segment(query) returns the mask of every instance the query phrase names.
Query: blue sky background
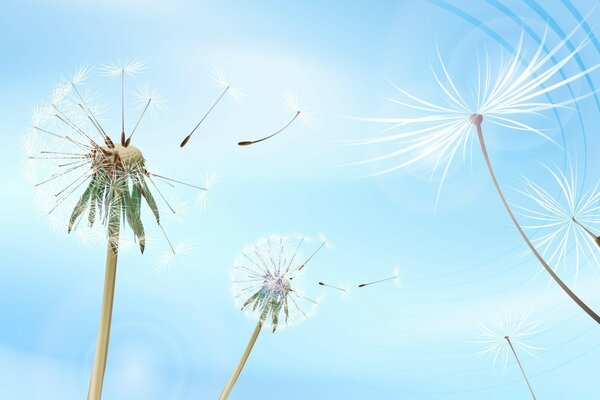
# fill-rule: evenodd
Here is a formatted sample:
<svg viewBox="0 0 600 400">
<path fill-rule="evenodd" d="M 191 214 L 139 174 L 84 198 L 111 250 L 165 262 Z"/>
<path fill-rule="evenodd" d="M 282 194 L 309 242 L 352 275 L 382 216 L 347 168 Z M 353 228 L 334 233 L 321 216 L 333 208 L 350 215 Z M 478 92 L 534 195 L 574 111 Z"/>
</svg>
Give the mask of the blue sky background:
<svg viewBox="0 0 600 400">
<path fill-rule="evenodd" d="M 153 265 L 168 246 L 159 240 L 143 256 L 132 250 L 120 256 L 110 350 L 104 392 L 107 399 L 193 399 L 217 397 L 242 353 L 254 324 L 232 305 L 229 276 L 232 261 L 244 245 L 273 232 L 325 233 L 336 246 L 316 259 L 317 280 L 350 285 L 387 276 L 398 266 L 402 277 L 400 286 L 385 285 L 355 290 L 346 299 L 315 284 L 310 290 L 323 300 L 315 316 L 294 329 L 262 333 L 230 398 L 347 399 L 526 399 L 530 396 L 512 359 L 505 370 L 475 355 L 482 348 L 474 342 L 480 321 L 487 322 L 498 316 L 528 309 L 544 329 L 530 340 L 540 351 L 521 357 L 539 399 L 597 399 L 599 392 L 600 329 L 539 271 L 503 210 L 478 152 L 451 170 L 434 213 L 439 177 L 419 168 L 365 179 L 383 165 L 339 167 L 385 150 L 343 145 L 344 140 L 374 136 L 386 126 L 354 120 L 346 116 L 397 116 L 402 110 L 382 97 L 398 95 L 386 79 L 424 97 L 439 97 L 429 66 L 437 64 L 436 45 L 459 86 L 472 83 L 478 55 L 487 50 L 493 58 L 512 53 L 524 26 L 526 49 L 530 55 L 548 23 L 548 43 L 555 44 L 594 6 L 590 1 L 469 1 L 327 2 L 256 2 L 112 1 L 13 2 L 0 7 L 0 177 L 3 183 L 1 215 L 3 257 L 0 266 L 0 399 L 80 399 L 85 396 L 95 343 L 103 278 L 105 245 L 85 247 L 65 232 L 53 232 L 46 216 L 33 205 L 33 190 L 23 179 L 24 154 L 20 147 L 34 104 L 46 99 L 55 83 L 81 65 L 144 57 L 150 67 L 136 83 L 150 82 L 170 99 L 169 109 L 137 133 L 136 143 L 150 162 L 164 167 L 169 175 L 197 181 L 214 166 L 223 172 L 205 215 L 191 211 L 182 223 L 169 227 L 174 242 L 193 239 L 198 249 L 160 272 Z M 493 163 L 512 203 L 523 201 L 515 190 L 524 175 L 543 185 L 553 185 L 539 162 L 564 167 L 565 152 L 529 134 L 489 127 L 487 133 Z M 568 153 L 586 189 L 598 182 L 599 108 L 593 96 L 538 122 Z M 208 70 L 218 64 L 249 96 L 244 104 L 224 99 L 183 152 L 177 145 L 218 94 Z M 243 149 L 235 144 L 277 127 L 290 116 L 280 102 L 286 90 L 296 94 L 303 105 L 320 119 L 316 128 L 296 124 L 276 140 Z M 600 309 L 598 266 L 584 264 L 576 283 L 573 269 L 560 269 L 561 276 L 596 310 Z M 598 61 L 598 10 L 589 16 L 591 42 L 564 71 L 573 74 Z M 110 108 L 115 133 L 118 128 L 118 85 L 107 78 L 96 81 Z M 598 73 L 556 94 L 563 97 L 587 93 L 600 81 Z M 182 199 L 196 194 L 179 188 Z M 584 36 L 583 30 L 572 39 L 575 46 Z"/>
</svg>

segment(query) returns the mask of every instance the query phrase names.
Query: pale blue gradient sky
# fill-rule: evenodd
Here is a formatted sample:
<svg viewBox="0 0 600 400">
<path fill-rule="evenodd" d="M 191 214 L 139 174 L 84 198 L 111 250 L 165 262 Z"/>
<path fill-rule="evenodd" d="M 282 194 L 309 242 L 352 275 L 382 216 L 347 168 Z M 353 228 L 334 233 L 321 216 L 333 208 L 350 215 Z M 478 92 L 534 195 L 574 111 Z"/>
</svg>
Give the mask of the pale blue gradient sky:
<svg viewBox="0 0 600 400">
<path fill-rule="evenodd" d="M 103 277 L 105 246 L 85 247 L 64 232 L 53 232 L 46 218 L 33 204 L 33 191 L 21 176 L 25 157 L 19 145 L 29 126 L 32 107 L 47 97 L 54 84 L 79 66 L 140 57 L 148 60 L 149 69 L 139 81 L 152 83 L 170 98 L 169 110 L 135 134 L 146 158 L 164 167 L 173 176 L 199 180 L 211 167 L 222 169 L 222 181 L 214 189 L 206 215 L 191 212 L 188 220 L 170 229 L 175 242 L 193 238 L 198 250 L 166 270 L 158 271 L 152 265 L 167 246 L 160 240 L 143 256 L 132 250 L 120 257 L 111 344 L 105 388 L 106 399 L 216 399 L 241 353 L 254 326 L 232 303 L 229 285 L 230 265 L 243 246 L 268 233 L 279 232 L 325 233 L 336 246 L 316 259 L 322 281 L 353 284 L 386 276 L 397 266 L 403 279 L 399 288 L 385 285 L 353 291 L 347 299 L 315 286 L 323 301 L 314 317 L 294 329 L 262 333 L 231 398 L 346 399 L 527 399 L 529 395 L 512 360 L 504 371 L 489 360 L 474 357 L 481 347 L 473 342 L 478 324 L 506 312 L 529 309 L 545 330 L 531 339 L 540 349 L 536 357 L 522 356 L 539 399 L 597 399 L 600 388 L 597 378 L 600 329 L 542 274 L 525 249 L 496 196 L 479 152 L 452 168 L 434 215 L 439 179 L 421 168 L 373 178 L 361 177 L 384 165 L 339 167 L 386 150 L 341 145 L 343 140 L 375 136 L 384 126 L 353 120 L 346 116 L 396 116 L 401 110 L 382 97 L 398 95 L 385 78 L 427 98 L 439 96 L 428 66 L 437 64 L 436 46 L 463 88 L 472 81 L 477 54 L 487 50 L 494 58 L 517 44 L 523 23 L 529 53 L 549 22 L 549 42 L 554 45 L 592 6 L 586 1 L 482 1 L 475 7 L 468 1 L 328 2 L 228 2 L 140 1 L 90 1 L 22 2 L 0 6 L 0 176 L 3 183 L 0 221 L 4 229 L 0 270 L 0 399 L 80 399 L 85 396 L 96 334 Z M 539 162 L 564 166 L 565 155 L 560 149 L 531 135 L 490 128 L 487 133 L 492 160 L 512 202 L 523 200 L 511 187 L 520 187 L 523 174 L 542 184 L 552 184 Z M 572 162 L 587 173 L 583 188 L 598 182 L 598 105 L 590 98 L 537 123 L 568 150 Z M 288 90 L 319 118 L 319 126 L 309 129 L 297 124 L 276 140 L 241 149 L 235 143 L 270 130 L 289 117 L 279 99 Z M 242 105 L 226 99 L 213 113 L 183 152 L 177 144 L 218 94 L 208 71 L 217 64 L 249 95 Z M 577 284 L 570 268 L 559 272 L 592 307 L 600 308 L 598 266 L 583 265 Z M 582 51 L 581 65 L 597 63 L 600 47 L 594 41 Z M 103 91 L 116 118 L 118 87 L 107 79 Z M 571 88 L 575 95 L 590 92 L 589 82 L 577 81 Z M 570 74 L 583 67 L 574 62 L 565 67 Z M 598 73 L 590 79 L 600 86 Z M 181 197 L 195 194 L 181 189 Z M 558 96 L 571 96 L 565 88 Z M 597 21 L 598 10 L 588 20 Z"/>
</svg>

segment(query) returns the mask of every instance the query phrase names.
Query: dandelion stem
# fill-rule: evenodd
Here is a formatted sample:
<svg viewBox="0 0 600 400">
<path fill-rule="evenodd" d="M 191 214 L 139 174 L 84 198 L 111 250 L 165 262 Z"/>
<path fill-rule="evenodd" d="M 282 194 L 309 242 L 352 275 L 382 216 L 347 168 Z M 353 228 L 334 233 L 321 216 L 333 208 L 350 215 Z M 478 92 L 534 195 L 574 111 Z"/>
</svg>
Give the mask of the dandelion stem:
<svg viewBox="0 0 600 400">
<path fill-rule="evenodd" d="M 297 270 L 299 271 L 302 270 L 309 261 L 324 247 L 327 242 L 326 240 L 321 243 L 321 244 L 308 258 L 305 262 L 300 265 Z"/>
<path fill-rule="evenodd" d="M 561 280 L 536 249 L 527 236 L 514 215 L 506 199 L 498 182 L 489 158 L 483 135 L 481 124 L 483 119 L 481 115 L 476 114 L 471 117 L 471 122 L 475 125 L 482 152 L 489 172 L 493 181 L 495 188 L 501 199 L 504 206 L 512 221 L 529 248 L 537 259 L 548 273 L 563 290 L 583 310 L 600 325 L 600 316 L 589 307 Z"/>
<path fill-rule="evenodd" d="M 118 243 L 118 223 L 117 228 L 116 237 L 111 237 L 108 244 L 106 262 L 106 269 L 101 311 L 100 323 L 94 359 L 87 400 L 101 400 L 102 389 L 106 365 L 110 334 L 116 275 L 118 248 L 114 243 Z"/>
<path fill-rule="evenodd" d="M 182 148 L 187 144 L 193 134 L 202 123 L 216 106 L 224 96 L 229 89 L 230 89 L 230 86 L 227 86 L 205 114 L 193 129 L 184 139 L 181 143 L 180 146 Z"/>
<path fill-rule="evenodd" d="M 122 123 L 121 144 L 121 145 L 125 147 L 125 142 L 126 142 L 125 137 L 125 133 L 124 124 L 125 126 L 124 117 L 124 113 L 125 115 L 124 108 L 124 80 L 125 70 L 126 69 L 122 68 L 121 75 L 121 99 Z"/>
<path fill-rule="evenodd" d="M 239 147 L 240 146 L 246 146 L 261 142 L 273 137 L 278 134 L 282 132 L 294 122 L 296 118 L 300 115 L 300 111 L 297 111 L 293 118 L 285 125 L 277 131 L 274 133 L 270 135 L 260 139 L 252 141 L 244 141 L 238 142 Z"/>
<path fill-rule="evenodd" d="M 536 400 L 536 397 L 530 384 L 523 367 L 509 337 L 510 336 L 504 336 L 507 341 L 518 364 L 526 383 L 532 396 L 533 400 Z"/>
<path fill-rule="evenodd" d="M 242 356 L 219 398 L 219 400 L 226 400 L 234 386 L 245 364 L 256 341 L 269 311 L 269 307 L 265 307 L 261 314 L 258 322 L 252 334 L 244 352 Z"/>
<path fill-rule="evenodd" d="M 359 288 L 374 284 L 383 282 L 391 280 L 396 279 L 399 277 L 397 276 L 393 276 L 388 278 L 387 278 L 370 282 L 366 283 L 359 284 L 358 286 Z"/>
<path fill-rule="evenodd" d="M 132 137 L 145 114 L 152 100 L 153 99 L 149 98 L 137 122 L 132 131 L 124 143 L 124 147 L 128 147 L 130 143 Z"/>
</svg>

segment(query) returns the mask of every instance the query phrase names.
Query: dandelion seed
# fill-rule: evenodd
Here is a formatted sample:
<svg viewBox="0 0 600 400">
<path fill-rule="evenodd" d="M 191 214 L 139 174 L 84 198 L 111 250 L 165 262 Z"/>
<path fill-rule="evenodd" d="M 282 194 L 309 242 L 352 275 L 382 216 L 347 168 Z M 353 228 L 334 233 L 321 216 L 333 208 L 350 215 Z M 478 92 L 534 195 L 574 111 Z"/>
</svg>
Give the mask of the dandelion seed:
<svg viewBox="0 0 600 400">
<path fill-rule="evenodd" d="M 532 204 L 525 206 L 517 206 L 521 214 L 527 221 L 523 228 L 540 232 L 540 236 L 532 241 L 540 251 L 546 260 L 557 268 L 569 264 L 573 265 L 576 278 L 579 272 L 582 259 L 591 259 L 599 267 L 600 261 L 598 257 L 598 237 L 591 229 L 600 227 L 600 217 L 597 212 L 600 208 L 600 197 L 599 184 L 583 193 L 579 193 L 578 189 L 579 185 L 575 171 L 571 168 L 568 174 L 545 167 L 561 193 L 557 199 L 545 189 L 528 178 L 524 178 L 525 189 L 519 192 Z"/>
<path fill-rule="evenodd" d="M 282 127 L 273 133 L 267 136 L 260 139 L 248 141 L 242 141 L 238 142 L 238 146 L 246 146 L 258 143 L 269 139 L 273 137 L 286 130 L 297 119 L 299 119 L 305 123 L 309 127 L 316 124 L 316 118 L 310 113 L 302 109 L 299 105 L 296 98 L 290 95 L 286 95 L 284 98 L 284 103 L 288 109 L 294 113 L 292 118 Z"/>
<path fill-rule="evenodd" d="M 123 147 L 127 147 L 125 133 L 125 75 L 134 76 L 141 72 L 146 68 L 145 63 L 141 60 L 137 59 L 127 64 L 123 64 L 120 62 L 103 65 L 101 68 L 106 75 L 113 76 L 121 75 L 121 123 L 122 121 L 121 144 Z"/>
<path fill-rule="evenodd" d="M 303 320 L 307 318 L 318 302 L 306 296 L 299 288 L 302 268 L 294 268 L 303 258 L 300 252 L 302 246 L 305 242 L 304 234 L 299 238 L 295 236 L 272 235 L 268 238 L 258 240 L 254 245 L 246 246 L 239 257 L 235 260 L 232 277 L 234 300 L 241 309 L 259 320 L 241 359 L 219 398 L 222 400 L 227 399 L 236 382 L 264 324 L 270 319 L 273 333 L 278 328 L 282 317 L 286 324 L 290 321 L 298 319 Z M 307 259 L 309 260 L 323 247 L 324 243 Z M 306 265 L 306 260 L 301 266 Z"/>
<path fill-rule="evenodd" d="M 208 204 L 209 200 L 209 195 L 213 187 L 220 181 L 221 173 L 219 169 L 214 168 L 206 174 L 204 179 L 203 186 L 206 190 L 200 192 L 196 200 L 196 206 L 200 213 L 204 213 Z"/>
<path fill-rule="evenodd" d="M 400 277 L 398 268 L 396 268 L 394 272 L 394 275 L 390 277 L 378 280 L 360 284 L 357 286 L 360 288 L 368 286 L 375 284 L 389 281 L 393 280 L 396 287 L 397 286 L 399 285 L 399 277 Z"/>
<path fill-rule="evenodd" d="M 342 287 L 332 285 L 328 284 L 325 283 L 320 281 L 321 282 L 318 282 L 319 285 L 325 287 L 331 288 L 342 292 L 347 292 L 347 289 Z"/>
<path fill-rule="evenodd" d="M 452 161 L 460 154 L 464 157 L 471 141 L 474 127 L 488 171 L 496 190 L 511 220 L 528 247 L 547 272 L 568 296 L 587 314 L 600 324 L 600 316 L 584 303 L 557 275 L 531 242 L 517 220 L 500 187 L 490 160 L 484 138 L 482 126 L 485 118 L 489 123 L 519 131 L 531 132 L 547 140 L 552 141 L 544 132 L 520 120 L 521 117 L 540 115 L 544 111 L 565 107 L 593 94 L 589 93 L 567 100 L 555 102 L 544 101 L 544 97 L 590 74 L 600 68 L 600 63 L 574 74 L 566 75 L 563 79 L 557 75 L 590 42 L 587 38 L 571 52 L 566 46 L 572 36 L 580 29 L 579 24 L 555 46 L 544 54 L 547 29 L 539 46 L 531 58 L 526 61 L 522 34 L 514 55 L 503 68 L 499 68 L 496 77 L 492 79 L 492 63 L 487 57 L 484 69 L 477 63 L 477 75 L 475 101 L 470 103 L 465 100 L 465 96 L 457 87 L 438 52 L 442 75 L 441 79 L 434 71 L 434 78 L 446 102 L 439 104 L 420 98 L 402 89 L 396 88 L 408 99 L 395 101 L 399 105 L 422 114 L 414 117 L 388 118 L 366 118 L 365 120 L 391 124 L 390 130 L 400 130 L 400 132 L 365 141 L 361 143 L 377 143 L 394 142 L 400 145 L 398 150 L 364 161 L 369 162 L 400 158 L 399 163 L 379 173 L 386 173 L 402 169 L 433 157 L 433 171 L 444 164 L 438 197 Z M 553 59 L 565 52 L 569 53 L 553 63 Z"/>
<path fill-rule="evenodd" d="M 500 360 L 503 365 L 503 371 L 506 367 L 511 353 L 514 357 L 534 400 L 536 399 L 535 395 L 517 353 L 517 349 L 533 356 L 535 351 L 540 349 L 527 344 L 529 338 L 540 333 L 540 322 L 533 322 L 529 320 L 529 314 L 525 313 L 519 316 L 496 320 L 495 325 L 491 328 L 480 323 L 480 333 L 475 343 L 481 344 L 483 348 L 476 356 L 492 358 L 494 366 Z"/>
<path fill-rule="evenodd" d="M 147 181 L 154 186 L 153 177 L 192 187 L 187 183 L 148 171 L 145 158 L 138 147 L 130 146 L 128 140 L 122 140 L 120 144 L 114 144 L 97 119 L 102 107 L 97 106 L 97 96 L 82 90 L 77 86 L 90 79 L 90 67 L 79 68 L 69 83 L 58 85 L 52 93 L 49 106 L 35 107 L 32 119 L 34 126 L 22 144 L 29 160 L 26 169 L 27 179 L 33 181 L 36 189 L 35 202 L 50 215 L 50 221 L 53 228 L 75 233 L 82 244 L 90 243 L 100 237 L 107 241 L 106 269 L 99 332 L 89 388 L 88 399 L 100 399 L 105 372 L 111 323 L 118 253 L 134 243 L 143 253 L 147 243 L 146 231 L 141 218 L 142 202 L 146 203 L 174 253 L 177 253 L 165 233 L 160 219 L 159 208 Z M 141 69 L 141 64 L 137 62 L 124 66 L 118 66 L 122 76 L 134 74 Z M 121 225 L 128 225 L 132 232 L 133 240 L 127 240 L 121 233 Z M 125 116 L 124 87 L 122 83 L 122 122 Z M 107 75 L 116 75 L 115 66 L 105 67 Z M 78 229 L 84 225 L 88 225 L 90 229 Z"/>
<path fill-rule="evenodd" d="M 185 257 L 192 253 L 197 247 L 196 243 L 189 240 L 187 240 L 180 243 L 175 246 L 173 251 L 168 251 L 161 255 L 156 263 L 157 270 L 162 270 L 171 267 L 176 261 L 180 260 Z"/>
<path fill-rule="evenodd" d="M 151 112 L 161 111 L 165 111 L 166 107 L 166 101 L 156 89 L 150 88 L 147 83 L 144 87 L 140 88 L 136 96 L 138 103 L 142 105 L 143 109 L 134 127 L 129 135 L 124 142 L 124 146 L 128 147 L 131 141 L 133 135 L 137 129 L 140 123 L 148 110 L 151 110 Z"/>
<path fill-rule="evenodd" d="M 192 136 L 199 127 L 212 111 L 225 95 L 228 91 L 237 102 L 241 100 L 246 96 L 240 90 L 232 86 L 231 85 L 223 73 L 223 72 L 217 69 L 213 69 L 213 73 L 215 81 L 224 89 L 216 100 L 196 125 L 191 131 L 183 140 L 180 145 L 181 149 L 188 143 Z"/>
</svg>

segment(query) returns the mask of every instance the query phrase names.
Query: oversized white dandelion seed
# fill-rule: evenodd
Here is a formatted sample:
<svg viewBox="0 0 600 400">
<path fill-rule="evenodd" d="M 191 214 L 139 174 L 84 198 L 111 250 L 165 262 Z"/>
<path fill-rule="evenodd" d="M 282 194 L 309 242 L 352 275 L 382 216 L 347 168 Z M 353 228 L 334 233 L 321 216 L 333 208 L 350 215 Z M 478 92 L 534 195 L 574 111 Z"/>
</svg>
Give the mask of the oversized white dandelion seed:
<svg viewBox="0 0 600 400">
<path fill-rule="evenodd" d="M 82 87 L 91 75 L 91 69 L 86 67 L 78 70 L 72 79 L 58 85 L 47 105 L 35 109 L 33 119 L 33 128 L 24 141 L 24 146 L 28 156 L 27 175 L 35 179 L 36 201 L 50 216 L 52 223 L 69 232 L 77 231 L 82 222 L 91 230 L 95 228 L 102 234 L 82 234 L 82 242 L 102 236 L 108 240 L 105 278 L 99 331 L 88 395 L 88 399 L 100 399 L 101 395 L 108 349 L 115 285 L 117 255 L 127 243 L 121 234 L 121 225 L 128 225 L 133 233 L 133 239 L 143 254 L 147 241 L 146 231 L 142 221 L 142 202 L 146 203 L 164 234 L 159 208 L 153 193 L 157 193 L 165 199 L 155 180 L 170 184 L 174 182 L 204 191 L 206 189 L 156 174 L 147 169 L 145 158 L 140 148 L 130 145 L 131 136 L 125 138 L 125 109 L 124 76 L 138 72 L 141 67 L 138 63 L 119 68 L 122 75 L 121 134 L 121 144 L 114 144 L 99 117 L 99 111 L 104 109 L 97 104 L 99 96 L 86 94 Z M 111 67 L 106 70 L 115 75 L 116 67 Z M 140 117 L 130 133 L 136 130 L 140 122 Z M 150 105 L 149 101 L 142 112 L 142 117 Z"/>
<path fill-rule="evenodd" d="M 228 92 L 235 101 L 239 102 L 243 100 L 246 96 L 241 89 L 231 85 L 231 84 L 223 72 L 219 68 L 214 68 L 212 72 L 213 77 L 215 81 L 223 90 L 219 96 L 187 136 L 183 140 L 180 145 L 182 148 L 188 143 L 192 136 L 199 127 L 217 105 Z"/>
<path fill-rule="evenodd" d="M 587 38 L 571 52 L 567 46 L 572 36 L 579 30 L 579 25 L 545 54 L 547 30 L 538 48 L 527 62 L 522 35 L 514 55 L 497 73 L 493 79 L 491 63 L 488 58 L 485 68 L 478 67 L 475 102 L 469 103 L 454 82 L 440 57 L 440 62 L 443 78 L 433 75 L 446 102 L 439 104 L 422 99 L 397 87 L 409 100 L 395 102 L 400 105 L 421 114 L 413 117 L 387 118 L 368 118 L 367 120 L 391 124 L 390 130 L 400 130 L 401 132 L 363 141 L 363 143 L 376 143 L 393 142 L 400 145 L 400 149 L 365 162 L 378 161 L 385 159 L 401 158 L 398 164 L 381 172 L 386 173 L 404 168 L 431 157 L 435 159 L 434 170 L 445 161 L 440 188 L 451 164 L 458 153 L 465 155 L 468 144 L 472 141 L 474 127 L 486 165 L 498 194 L 513 223 L 531 251 L 547 272 L 580 308 L 600 324 L 600 316 L 585 304 L 556 274 L 530 241 L 515 217 L 501 189 L 490 161 L 484 139 L 482 124 L 484 120 L 497 125 L 530 132 L 549 139 L 543 132 L 519 120 L 520 116 L 537 115 L 544 111 L 564 107 L 592 94 L 557 102 L 546 101 L 543 97 L 585 76 L 600 68 L 600 63 L 575 74 L 559 76 L 563 69 L 589 42 Z M 555 58 L 568 51 L 566 55 L 553 62 Z"/>
<path fill-rule="evenodd" d="M 568 263 L 574 266 L 575 277 L 577 277 L 582 260 L 594 261 L 596 266 L 600 266 L 598 255 L 600 243 L 600 238 L 592 231 L 600 229 L 600 194 L 599 183 L 581 194 L 576 172 L 572 169 L 567 173 L 546 168 L 552 178 L 553 182 L 560 192 L 559 196 L 553 196 L 544 188 L 528 178 L 524 178 L 525 189 L 520 191 L 531 203 L 526 206 L 517 206 L 524 218 L 528 220 L 524 227 L 540 234 L 533 242 L 547 261 L 554 265 L 555 269 Z"/>
<path fill-rule="evenodd" d="M 314 126 L 317 122 L 317 120 L 312 113 L 305 110 L 300 106 L 296 97 L 290 94 L 286 94 L 283 98 L 283 102 L 286 109 L 293 112 L 292 118 L 282 127 L 273 133 L 260 139 L 242 141 L 238 142 L 238 146 L 247 146 L 267 140 L 281 133 L 291 126 L 296 119 L 300 119 L 307 127 Z"/>
<path fill-rule="evenodd" d="M 531 337 L 542 332 L 540 328 L 541 323 L 537 322 L 531 320 L 528 313 L 524 313 L 514 316 L 510 316 L 502 319 L 498 318 L 494 321 L 491 327 L 481 324 L 478 337 L 474 342 L 483 346 L 482 350 L 475 355 L 478 357 L 487 357 L 492 359 L 495 366 L 499 360 L 503 365 L 503 371 L 506 367 L 511 354 L 513 355 L 519 367 L 525 381 L 534 400 L 536 398 L 525 371 L 517 354 L 517 350 L 522 351 L 533 356 L 535 351 L 539 349 L 529 344 L 528 341 Z"/>
<path fill-rule="evenodd" d="M 235 304 L 249 315 L 258 320 L 256 327 L 244 352 L 241 359 L 218 399 L 227 399 L 244 366 L 262 328 L 265 323 L 270 320 L 273 333 L 279 326 L 282 319 L 286 324 L 303 320 L 309 317 L 319 301 L 307 296 L 302 290 L 302 278 L 308 264 L 319 251 L 328 244 L 324 241 L 306 258 L 301 253 L 301 248 L 310 239 L 302 235 L 273 235 L 259 240 L 253 245 L 247 246 L 235 260 L 232 272 L 232 288 Z"/>
</svg>

